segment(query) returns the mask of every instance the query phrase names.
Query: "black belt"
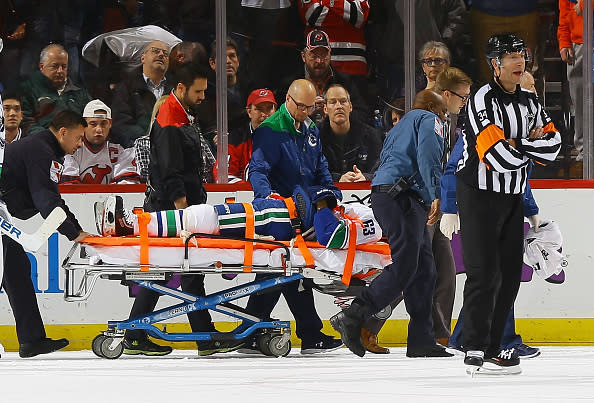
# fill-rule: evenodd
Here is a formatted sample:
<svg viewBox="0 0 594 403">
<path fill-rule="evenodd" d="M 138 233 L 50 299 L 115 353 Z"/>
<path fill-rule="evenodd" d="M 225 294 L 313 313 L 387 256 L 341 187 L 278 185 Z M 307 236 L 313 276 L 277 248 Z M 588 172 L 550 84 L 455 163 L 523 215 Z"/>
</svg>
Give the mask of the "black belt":
<svg viewBox="0 0 594 403">
<path fill-rule="evenodd" d="M 401 195 L 408 196 L 419 202 L 422 206 L 426 208 L 425 203 L 421 196 L 415 191 L 410 189 L 408 189 L 398 194 Z M 371 187 L 372 193 L 388 193 L 392 189 L 393 185 L 387 184 L 377 185 Z"/>
<path fill-rule="evenodd" d="M 386 193 L 394 186 L 390 184 L 385 184 L 383 185 L 376 185 L 371 187 L 372 192 L 375 193 Z"/>
</svg>

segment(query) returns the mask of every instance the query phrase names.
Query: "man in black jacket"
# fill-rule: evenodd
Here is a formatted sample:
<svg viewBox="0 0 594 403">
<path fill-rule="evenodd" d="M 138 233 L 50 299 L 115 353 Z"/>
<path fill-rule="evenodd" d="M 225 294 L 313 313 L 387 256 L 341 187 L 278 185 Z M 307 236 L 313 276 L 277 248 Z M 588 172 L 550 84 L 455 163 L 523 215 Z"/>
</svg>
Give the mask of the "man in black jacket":
<svg viewBox="0 0 594 403">
<path fill-rule="evenodd" d="M 355 182 L 371 180 L 374 172 L 378 165 L 382 144 L 381 132 L 357 119 L 350 118 L 353 108 L 349 93 L 344 86 L 337 84 L 331 84 L 324 95 L 324 111 L 327 116 L 321 125 L 320 130 L 324 154 L 328 162 L 328 167 L 334 181 L 341 182 Z"/>
<path fill-rule="evenodd" d="M 154 104 L 160 97 L 169 93 L 171 86 L 165 77 L 169 64 L 169 47 L 166 43 L 159 41 L 153 41 L 147 45 L 141 57 L 142 66 L 137 69 L 128 77 L 117 84 L 114 90 L 113 102 L 111 106 L 113 111 L 112 141 L 126 148 L 133 147 L 135 139 L 147 134 Z"/>
<path fill-rule="evenodd" d="M 74 111 L 61 111 L 51 120 L 50 129 L 7 145 L 0 184 L 1 204 L 5 203 L 9 213 L 16 218 L 26 220 L 39 213 L 45 218 L 57 207 L 61 207 L 67 214 L 67 218 L 57 230 L 71 241 L 77 242 L 89 235 L 81 227 L 60 196 L 57 186 L 65 154 L 73 154 L 82 143 L 86 121 Z M 31 277 L 31 264 L 22 246 L 7 236 L 3 235 L 4 273 L 2 286 L 7 294 L 15 318 L 17 335 L 20 344 L 19 355 L 23 358 L 49 353 L 66 347 L 69 343 L 66 339 L 54 340 L 47 338 L 39 310 Z"/>
</svg>

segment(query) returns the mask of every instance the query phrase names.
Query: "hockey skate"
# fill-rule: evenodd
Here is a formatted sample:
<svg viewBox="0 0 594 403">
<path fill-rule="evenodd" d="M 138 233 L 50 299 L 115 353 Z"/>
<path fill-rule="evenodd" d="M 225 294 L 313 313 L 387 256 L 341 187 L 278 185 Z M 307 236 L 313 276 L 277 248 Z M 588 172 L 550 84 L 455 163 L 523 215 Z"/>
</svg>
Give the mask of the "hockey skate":
<svg viewBox="0 0 594 403">
<path fill-rule="evenodd" d="M 514 348 L 502 350 L 495 356 L 484 358 L 474 356 L 475 351 L 467 351 L 464 363 L 468 366 L 466 370 L 467 373 L 472 376 L 483 375 L 516 375 L 521 373 L 520 360 L 518 355 Z M 477 365 L 479 361 L 483 361 L 482 365 Z"/>
<path fill-rule="evenodd" d="M 95 212 L 95 221 L 98 233 L 104 236 L 125 236 L 134 234 L 134 230 L 132 212 L 123 208 L 123 200 L 121 196 L 117 195 L 111 195 L 103 202 L 95 202 L 94 208 Z"/>
</svg>

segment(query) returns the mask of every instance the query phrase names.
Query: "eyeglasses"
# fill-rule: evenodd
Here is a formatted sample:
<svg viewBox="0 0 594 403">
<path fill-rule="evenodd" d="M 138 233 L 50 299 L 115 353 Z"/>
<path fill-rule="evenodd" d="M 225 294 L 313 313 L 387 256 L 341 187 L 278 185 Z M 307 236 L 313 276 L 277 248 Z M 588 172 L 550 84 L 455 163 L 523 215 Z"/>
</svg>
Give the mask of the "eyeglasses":
<svg viewBox="0 0 594 403">
<path fill-rule="evenodd" d="M 290 95 L 288 95 L 289 97 L 293 102 L 296 105 L 297 109 L 303 112 L 307 112 L 309 114 L 315 107 L 315 105 L 309 105 L 309 106 L 302 103 L 296 102 L 294 98 Z"/>
<path fill-rule="evenodd" d="M 448 60 L 443 58 L 423 58 L 425 59 L 421 59 L 421 62 L 426 65 L 429 66 L 440 66 L 446 63 L 448 63 Z"/>
<path fill-rule="evenodd" d="M 462 100 L 463 103 L 467 102 L 471 94 L 463 96 L 457 93 L 452 90 L 446 90 L 448 91 L 454 95 L 458 97 Z"/>
<path fill-rule="evenodd" d="M 155 47 L 151 47 L 150 50 L 153 54 L 158 55 L 159 53 L 163 53 L 163 56 L 166 58 L 170 57 L 169 56 L 169 51 L 167 50 Z"/>
</svg>

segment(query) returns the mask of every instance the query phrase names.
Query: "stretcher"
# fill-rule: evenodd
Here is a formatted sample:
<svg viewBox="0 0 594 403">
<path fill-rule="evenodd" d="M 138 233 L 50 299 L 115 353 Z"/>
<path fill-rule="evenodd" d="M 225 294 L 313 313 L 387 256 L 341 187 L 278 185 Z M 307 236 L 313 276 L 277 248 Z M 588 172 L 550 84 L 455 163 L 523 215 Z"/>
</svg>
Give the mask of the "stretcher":
<svg viewBox="0 0 594 403">
<path fill-rule="evenodd" d="M 73 258 L 79 244 L 73 245 L 62 265 L 65 272 L 65 299 L 70 302 L 85 301 L 91 294 L 98 279 L 116 280 L 128 285 L 134 284 L 179 299 L 179 303 L 136 318 L 120 321 L 109 321 L 106 329 L 92 341 L 92 350 L 102 358 L 117 359 L 123 352 L 122 340 L 126 330 L 144 329 L 150 336 L 168 341 L 242 340 L 255 337 L 261 351 L 266 355 L 285 356 L 290 352 L 290 322 L 256 317 L 232 301 L 294 281 L 311 279 L 318 291 L 336 295 L 355 295 L 385 266 L 391 262 L 389 248 L 385 243 L 357 245 L 353 243 L 348 250 L 328 249 L 318 243 L 305 241 L 299 237 L 290 241 L 273 241 L 250 238 L 231 238 L 209 234 L 192 233 L 185 241 L 180 238 L 149 238 L 142 230 L 139 237 L 89 237 L 82 241 L 80 259 Z M 270 276 L 204 296 L 196 296 L 169 286 L 165 284 L 175 275 L 239 274 L 240 273 L 264 273 Z M 242 321 L 232 332 L 206 332 L 172 333 L 160 329 L 153 324 L 198 310 L 209 309 Z"/>
</svg>

